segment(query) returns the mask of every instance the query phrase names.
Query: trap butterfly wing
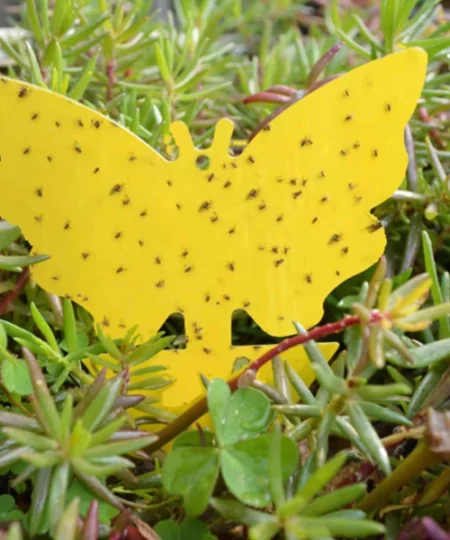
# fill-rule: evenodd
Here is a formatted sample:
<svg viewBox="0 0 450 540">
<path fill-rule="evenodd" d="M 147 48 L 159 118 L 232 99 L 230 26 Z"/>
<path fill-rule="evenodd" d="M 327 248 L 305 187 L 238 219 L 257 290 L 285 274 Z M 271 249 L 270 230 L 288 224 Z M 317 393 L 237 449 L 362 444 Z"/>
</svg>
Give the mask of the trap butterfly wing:
<svg viewBox="0 0 450 540">
<path fill-rule="evenodd" d="M 170 163 L 132 134 L 96 112 L 52 92 L 8 79 L 0 79 L 0 215 L 20 227 L 36 253 L 49 254 L 51 258 L 33 269 L 34 279 L 46 290 L 71 298 L 85 307 L 110 336 L 118 337 L 136 323 L 144 337 L 152 336 L 171 312 L 184 313 L 189 342 L 186 350 L 163 356 L 176 382 L 162 392 L 163 406 L 178 410 L 203 392 L 199 375 L 229 377 L 235 357 L 258 355 L 253 348 L 230 349 L 231 313 L 244 308 L 267 332 L 278 336 L 292 333 L 292 318 L 309 327 L 320 320 L 324 297 L 340 282 L 373 264 L 383 252 L 385 236 L 369 210 L 387 197 L 400 185 L 407 165 L 402 133 L 419 97 L 425 76 L 426 54 L 419 49 L 409 49 L 366 64 L 316 90 L 275 118 L 236 158 L 227 153 L 233 125 L 226 118 L 218 123 L 212 147 L 201 151 L 194 147 L 185 124 L 175 122 L 171 128 L 181 155 Z M 310 382 L 313 376 L 301 349 L 285 354 Z M 210 159 L 206 170 L 196 166 L 200 154 Z M 335 349 L 334 343 L 322 346 L 329 357 Z M 261 375 L 270 378 L 268 366 Z"/>
</svg>

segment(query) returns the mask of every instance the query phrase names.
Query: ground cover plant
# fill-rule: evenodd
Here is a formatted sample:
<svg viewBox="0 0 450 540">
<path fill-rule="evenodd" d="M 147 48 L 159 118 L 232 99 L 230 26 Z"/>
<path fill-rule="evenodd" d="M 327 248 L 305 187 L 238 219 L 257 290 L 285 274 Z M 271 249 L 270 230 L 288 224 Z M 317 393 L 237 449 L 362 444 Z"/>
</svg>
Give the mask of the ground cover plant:
<svg viewBox="0 0 450 540">
<path fill-rule="evenodd" d="M 356 66 L 405 47 L 421 46 L 428 54 L 427 78 L 415 112 L 404 133 L 409 162 L 402 186 L 374 212 L 385 228 L 388 240 L 385 256 L 374 267 L 342 283 L 326 298 L 324 318 L 314 330 L 295 322 L 290 336 L 230 381 L 202 379 L 207 395 L 177 418 L 156 400 L 157 391 L 167 384 L 161 350 L 185 346 L 183 317 L 171 316 L 154 338 L 141 344 L 136 328 L 127 328 L 122 340 L 111 340 L 107 327 L 95 327 L 89 314 L 73 301 L 44 292 L 29 277 L 29 266 L 40 264 L 46 256 L 32 254 L 17 225 L 2 221 L 0 231 L 0 377 L 0 503 L 2 535 L 9 539 L 28 538 L 218 538 L 448 538 L 450 529 L 449 466 L 450 308 L 448 138 L 450 23 L 443 4 L 435 0 L 311 2 L 293 1 L 175 1 L 173 11 L 153 12 L 151 2 L 110 2 L 26 0 L 11 23 L 27 30 L 23 37 L 0 37 L 0 46 L 10 60 L 2 69 L 5 75 L 62 93 L 117 121 L 169 158 L 176 151 L 168 132 L 169 121 L 180 119 L 188 124 L 196 146 L 209 146 L 218 119 L 229 116 L 236 125 L 232 150 L 238 155 L 244 143 L 265 127 L 268 117 Z M 242 310 L 233 319 L 233 344 L 278 343 L 263 332 Z M 304 344 L 317 381 L 307 386 L 298 371 L 278 357 L 283 350 Z M 317 342 L 339 341 L 339 349 L 329 364 Z M 271 362 L 275 384 L 262 383 L 256 378 L 259 368 Z M 196 423 L 208 409 L 212 420 L 211 430 Z"/>
</svg>

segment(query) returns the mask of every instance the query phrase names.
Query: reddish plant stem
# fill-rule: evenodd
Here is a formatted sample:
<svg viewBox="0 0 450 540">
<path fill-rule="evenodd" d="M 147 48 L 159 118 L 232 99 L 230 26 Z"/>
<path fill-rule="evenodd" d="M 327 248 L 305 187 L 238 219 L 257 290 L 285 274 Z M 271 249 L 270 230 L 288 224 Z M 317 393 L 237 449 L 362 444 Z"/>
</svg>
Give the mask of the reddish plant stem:
<svg viewBox="0 0 450 540">
<path fill-rule="evenodd" d="M 283 104 L 292 102 L 292 97 L 288 97 L 287 95 L 273 93 L 267 90 L 268 91 L 263 91 L 246 97 L 243 101 L 244 104 L 257 103 L 274 103 Z"/>
<path fill-rule="evenodd" d="M 26 284 L 29 278 L 29 267 L 25 267 L 20 274 L 13 289 L 4 295 L 0 302 L 0 316 L 3 316 L 7 312 L 10 305 L 19 295 L 22 291 Z"/>
<path fill-rule="evenodd" d="M 311 70 L 306 82 L 306 87 L 309 88 L 315 83 L 316 83 L 320 75 L 326 68 L 339 51 L 340 51 L 344 44 L 342 41 L 341 41 L 336 44 L 329 50 L 323 54 L 321 58 L 317 61 Z"/>
<path fill-rule="evenodd" d="M 234 391 L 238 388 L 239 382 L 245 374 L 251 372 L 255 375 L 265 364 L 283 352 L 296 346 L 304 344 L 309 341 L 320 339 L 333 334 L 341 332 L 351 326 L 358 325 L 361 321 L 360 316 L 349 316 L 339 321 L 319 326 L 304 334 L 297 335 L 286 339 L 268 351 L 249 365 L 245 370 L 229 380 L 228 383 L 231 390 Z M 145 451 L 149 453 L 156 451 L 176 437 L 207 412 L 207 399 L 205 395 L 197 401 L 187 410 L 167 426 L 158 432 L 158 440 L 146 447 Z M 382 319 L 382 315 L 377 312 L 372 312 L 371 322 L 376 322 Z"/>
<path fill-rule="evenodd" d="M 446 149 L 446 145 L 443 141 L 440 134 L 438 129 L 434 128 L 430 128 L 429 133 L 439 147 L 439 148 L 444 150 Z M 421 106 L 418 110 L 418 115 L 421 121 L 425 123 L 431 123 L 432 121 L 430 117 L 426 108 Z"/>
<path fill-rule="evenodd" d="M 270 87 L 265 91 L 272 93 L 275 93 L 288 96 L 292 98 L 295 94 L 297 91 L 293 88 L 286 85 L 274 85 Z"/>
</svg>

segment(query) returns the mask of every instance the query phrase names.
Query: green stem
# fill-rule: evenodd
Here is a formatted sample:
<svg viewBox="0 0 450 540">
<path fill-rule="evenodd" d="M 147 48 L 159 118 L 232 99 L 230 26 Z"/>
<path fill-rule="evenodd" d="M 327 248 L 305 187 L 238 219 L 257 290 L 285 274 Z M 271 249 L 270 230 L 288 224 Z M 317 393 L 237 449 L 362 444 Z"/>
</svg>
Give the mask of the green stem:
<svg viewBox="0 0 450 540">
<path fill-rule="evenodd" d="M 426 505 L 431 504 L 440 498 L 448 488 L 450 484 L 450 468 L 447 468 L 436 478 L 430 482 L 422 497 L 419 502 L 420 505 Z"/>
<path fill-rule="evenodd" d="M 402 487 L 407 484 L 415 477 L 422 473 L 426 469 L 440 462 L 439 457 L 432 453 L 422 440 L 417 446 L 411 454 L 400 463 L 396 469 L 388 476 L 369 494 L 363 499 L 359 505 L 359 509 L 368 512 L 374 511 L 386 505 L 387 501 Z"/>
</svg>

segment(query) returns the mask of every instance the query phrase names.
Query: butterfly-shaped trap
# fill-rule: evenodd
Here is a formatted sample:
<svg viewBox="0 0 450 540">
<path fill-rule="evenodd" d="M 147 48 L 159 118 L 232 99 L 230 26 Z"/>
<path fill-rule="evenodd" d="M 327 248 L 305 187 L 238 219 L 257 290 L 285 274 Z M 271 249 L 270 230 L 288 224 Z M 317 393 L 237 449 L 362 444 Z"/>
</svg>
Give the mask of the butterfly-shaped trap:
<svg viewBox="0 0 450 540">
<path fill-rule="evenodd" d="M 318 89 L 281 113 L 249 143 L 237 158 L 228 153 L 233 126 L 226 118 L 218 123 L 212 145 L 203 151 L 194 147 L 186 126 L 176 121 L 171 128 L 179 150 L 179 158 L 169 162 L 134 135 L 98 113 L 53 92 L 6 78 L 0 79 L 0 216 L 19 226 L 37 254 L 49 254 L 51 259 L 33 268 L 33 278 L 47 291 L 70 298 L 86 308 L 109 336 L 120 337 L 135 324 L 145 338 L 152 336 L 171 313 L 184 314 L 188 339 L 187 350 L 163 352 L 162 361 L 176 381 L 161 393 L 163 406 L 177 411 L 203 392 L 200 375 L 229 378 L 236 356 L 253 358 L 263 352 L 252 347 L 231 348 L 231 318 L 234 311 L 243 308 L 267 333 L 278 336 L 292 334 L 294 318 L 307 328 L 320 321 L 324 297 L 341 282 L 372 265 L 384 251 L 386 236 L 370 210 L 391 195 L 404 178 L 407 160 L 403 139 L 404 130 L 420 95 L 425 75 L 426 54 L 415 48 L 398 52 L 359 67 Z M 284 354 L 308 381 L 313 377 L 304 353 L 297 349 Z M 336 349 L 335 344 L 322 345 L 327 357 Z M 210 163 L 206 169 L 198 165 L 206 160 Z M 262 375 L 270 378 L 269 366 Z"/>
</svg>

